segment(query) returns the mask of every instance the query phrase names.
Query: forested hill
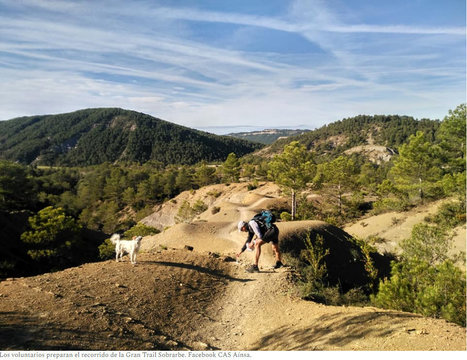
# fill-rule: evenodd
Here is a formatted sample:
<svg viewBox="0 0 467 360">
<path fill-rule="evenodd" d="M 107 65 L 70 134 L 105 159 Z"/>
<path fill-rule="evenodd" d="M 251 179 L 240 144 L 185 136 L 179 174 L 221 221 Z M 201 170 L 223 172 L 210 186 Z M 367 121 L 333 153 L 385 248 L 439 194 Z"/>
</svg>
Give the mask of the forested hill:
<svg viewBox="0 0 467 360">
<path fill-rule="evenodd" d="M 410 136 L 418 131 L 423 131 L 427 136 L 427 138 L 433 140 L 441 121 L 436 120 L 425 119 L 417 120 L 412 117 L 395 115 L 376 115 L 372 116 L 364 115 L 360 115 L 355 117 L 343 119 L 324 126 L 318 129 L 296 136 L 292 136 L 285 139 L 280 139 L 274 143 L 268 151 L 276 152 L 284 147 L 284 145 L 292 141 L 298 141 L 303 144 L 309 149 L 313 150 L 318 154 L 340 154 L 344 151 L 353 147 L 361 145 L 380 145 L 396 149 L 401 145 L 407 141 Z"/>
<path fill-rule="evenodd" d="M 126 161 L 142 163 L 151 160 L 158 161 L 164 164 L 194 164 L 200 161 L 224 161 L 229 153 L 233 152 L 238 156 L 242 156 L 261 147 L 262 145 L 230 137 L 214 135 L 174 124 L 142 113 L 116 108 L 99 108 L 82 110 L 65 114 L 23 117 L 0 122 L 0 158 L 27 164 L 81 166 L 99 164 L 105 162 Z"/>
</svg>

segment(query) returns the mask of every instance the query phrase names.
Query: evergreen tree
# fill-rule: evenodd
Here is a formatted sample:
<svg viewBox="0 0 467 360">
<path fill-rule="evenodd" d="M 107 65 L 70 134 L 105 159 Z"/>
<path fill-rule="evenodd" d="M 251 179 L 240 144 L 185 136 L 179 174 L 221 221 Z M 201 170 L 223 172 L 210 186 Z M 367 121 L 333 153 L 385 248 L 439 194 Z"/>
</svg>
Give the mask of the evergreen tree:
<svg viewBox="0 0 467 360">
<path fill-rule="evenodd" d="M 35 204 L 36 201 L 34 191 L 34 183 L 28 175 L 27 167 L 7 161 L 0 160 L 0 211 L 7 211 L 18 210 L 28 208 L 32 208 Z"/>
<path fill-rule="evenodd" d="M 312 156 L 305 146 L 300 144 L 298 141 L 294 141 L 284 147 L 283 153 L 275 156 L 273 160 L 269 164 L 269 170 L 268 174 L 276 183 L 290 191 L 292 199 L 291 203 L 292 213 L 292 219 L 295 219 L 296 211 L 296 192 L 304 189 L 313 177 L 313 175 L 315 168 L 312 162 Z"/>
<path fill-rule="evenodd" d="M 439 148 L 426 140 L 424 133 L 420 131 L 415 135 L 410 136 L 408 143 L 402 145 L 399 151 L 399 155 L 394 161 L 394 166 L 389 173 L 393 178 L 396 185 L 399 189 L 409 193 L 417 191 L 419 198 L 423 201 L 427 195 L 433 195 L 433 191 L 436 187 L 436 184 L 442 177 L 441 163 L 439 153 Z"/>
<path fill-rule="evenodd" d="M 444 163 L 444 167 L 451 173 L 465 172 L 466 146 L 466 105 L 465 103 L 458 106 L 454 111 L 450 110 L 448 116 L 446 116 L 440 126 L 436 135 L 441 147 Z"/>
<path fill-rule="evenodd" d="M 26 245 L 28 249 L 27 254 L 38 264 L 49 269 L 60 268 L 64 266 L 72 264 L 76 260 L 77 248 L 80 241 L 81 226 L 77 224 L 74 218 L 66 215 L 64 209 L 49 206 L 39 211 L 36 215 L 29 218 L 29 224 L 30 230 L 25 232 L 21 235 L 21 239 Z"/>
<path fill-rule="evenodd" d="M 227 157 L 226 161 L 223 163 L 222 168 L 222 172 L 224 177 L 224 181 L 227 181 L 238 182 L 240 175 L 240 163 L 235 153 L 230 153 Z"/>
<path fill-rule="evenodd" d="M 127 187 L 122 194 L 122 201 L 127 205 L 133 206 L 135 204 L 136 194 L 133 188 L 131 187 Z"/>
<path fill-rule="evenodd" d="M 466 324 L 466 281 L 465 272 L 455 265 L 453 260 L 447 256 L 450 240 L 446 232 L 427 225 L 419 225 L 413 229 L 411 238 L 402 241 L 402 252 L 401 261 L 393 261 L 391 268 L 391 277 L 380 282 L 378 292 L 372 299 L 376 306 L 417 313 L 427 316 L 444 318 L 463 326 Z"/>
<path fill-rule="evenodd" d="M 196 168 L 194 176 L 195 182 L 201 187 L 217 182 L 217 179 L 215 175 L 216 170 L 215 167 L 209 166 L 208 166 L 206 162 L 203 162 L 197 167 Z"/>
<path fill-rule="evenodd" d="M 144 203 L 145 202 L 152 197 L 152 188 L 149 180 L 144 180 L 138 184 L 136 193 L 135 198 L 136 202 Z"/>
<path fill-rule="evenodd" d="M 252 180 L 254 178 L 255 172 L 255 166 L 251 164 L 244 164 L 243 167 L 242 176 L 248 180 Z"/>
<path fill-rule="evenodd" d="M 318 185 L 325 183 L 333 188 L 333 192 L 338 201 L 338 206 L 339 214 L 342 214 L 343 202 L 343 194 L 354 186 L 356 179 L 357 169 L 354 162 L 351 158 L 344 156 L 340 156 L 332 161 L 318 165 L 317 175 L 314 182 Z"/>
<path fill-rule="evenodd" d="M 165 173 L 164 174 L 164 181 L 163 179 L 164 185 L 163 192 L 168 198 L 172 198 L 173 196 L 177 194 L 176 187 L 176 179 L 177 173 L 176 169 L 167 169 Z"/>
<path fill-rule="evenodd" d="M 125 172 L 120 168 L 118 167 L 111 170 L 110 175 L 105 180 L 105 184 L 103 190 L 105 200 L 110 200 L 115 201 L 119 203 L 121 202 L 121 194 L 125 188 Z"/>
<path fill-rule="evenodd" d="M 449 259 L 448 253 L 452 246 L 452 236 L 449 236 L 445 228 L 437 226 L 432 226 L 421 223 L 423 224 L 418 224 L 413 227 L 411 236 L 409 239 L 405 239 L 400 243 L 400 247 L 402 250 L 402 255 L 405 260 L 409 260 L 414 259 L 425 262 L 431 266 L 441 263 Z"/>
<path fill-rule="evenodd" d="M 193 188 L 193 176 L 191 171 L 186 166 L 182 166 L 180 170 L 179 170 L 175 180 L 175 185 L 179 192 L 185 191 Z"/>
</svg>

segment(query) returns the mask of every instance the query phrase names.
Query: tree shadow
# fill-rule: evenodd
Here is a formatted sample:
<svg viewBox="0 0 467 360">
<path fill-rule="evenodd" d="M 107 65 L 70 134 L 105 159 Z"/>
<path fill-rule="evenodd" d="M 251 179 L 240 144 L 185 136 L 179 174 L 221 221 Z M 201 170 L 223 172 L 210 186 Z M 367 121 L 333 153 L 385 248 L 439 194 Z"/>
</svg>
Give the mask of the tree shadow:
<svg viewBox="0 0 467 360">
<path fill-rule="evenodd" d="M 217 270 L 214 270 L 209 268 L 196 265 L 181 263 L 165 261 L 145 261 L 146 264 L 150 263 L 165 266 L 172 267 L 176 267 L 195 271 L 213 276 L 222 279 L 246 283 L 247 282 L 253 281 L 253 279 L 240 278 L 236 278 Z"/>
<path fill-rule="evenodd" d="M 96 332 L 90 332 L 74 329 L 67 329 L 66 327 L 51 323 L 46 322 L 42 319 L 15 312 L 0 312 L 0 349 L 5 350 L 72 350 L 95 349 L 101 346 L 105 346 L 105 339 L 103 335 Z M 79 346 L 73 345 L 78 341 L 83 345 Z M 88 343 L 88 346 L 84 345 Z"/>
<path fill-rule="evenodd" d="M 159 342 L 156 337 L 146 338 L 141 337 L 135 334 L 130 327 L 119 327 L 122 331 L 118 332 L 110 329 L 94 329 L 70 327 L 65 324 L 55 322 L 45 319 L 18 312 L 0 312 L 0 350 L 79 350 L 135 350 L 146 349 L 146 345 L 150 342 L 153 349 L 164 350 L 173 350 L 187 346 L 179 341 L 171 346 L 167 344 Z"/>
<path fill-rule="evenodd" d="M 313 325 L 303 328 L 299 328 L 295 325 L 287 325 L 280 327 L 269 333 L 262 336 L 253 346 L 250 350 L 287 350 L 291 351 L 314 350 L 322 350 L 330 347 L 343 347 L 354 341 L 362 339 L 369 336 L 385 338 L 397 331 L 404 320 L 419 316 L 414 314 L 400 313 L 374 312 L 355 315 L 349 315 L 339 312 L 335 314 L 325 315 L 318 318 Z M 370 326 L 372 321 L 379 321 L 386 325 L 380 327 Z"/>
</svg>

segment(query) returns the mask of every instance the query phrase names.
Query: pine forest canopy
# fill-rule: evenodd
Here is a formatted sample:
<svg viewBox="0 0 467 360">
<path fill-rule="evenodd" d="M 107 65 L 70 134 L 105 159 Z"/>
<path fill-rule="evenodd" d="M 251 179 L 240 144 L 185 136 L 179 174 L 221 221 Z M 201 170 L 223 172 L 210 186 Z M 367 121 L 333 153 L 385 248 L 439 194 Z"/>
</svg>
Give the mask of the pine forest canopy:
<svg viewBox="0 0 467 360">
<path fill-rule="evenodd" d="M 340 153 L 355 146 L 368 144 L 370 139 L 375 144 L 397 149 L 402 144 L 406 142 L 410 136 L 414 134 L 418 131 L 424 132 L 430 139 L 434 139 L 435 134 L 440 124 L 440 120 L 435 120 L 425 119 L 417 120 L 412 117 L 395 115 L 357 115 L 359 116 L 344 119 L 331 123 L 320 128 L 297 136 L 292 136 L 285 139 L 280 139 L 271 146 L 271 152 L 276 152 L 287 144 L 293 141 L 298 141 L 310 149 L 314 150 L 317 154 L 324 153 Z"/>
<path fill-rule="evenodd" d="M 142 113 L 116 108 L 101 108 L 97 109 L 87 109 L 65 114 L 24 117 L 0 122 L 0 158 L 27 164 L 74 166 L 84 166 L 110 162 L 123 161 L 143 163 L 151 160 L 160 162 L 165 165 L 174 164 L 194 164 L 201 161 L 224 161 L 230 152 L 242 156 L 258 149 L 263 145 L 225 136 L 219 136 L 177 125 Z"/>
</svg>

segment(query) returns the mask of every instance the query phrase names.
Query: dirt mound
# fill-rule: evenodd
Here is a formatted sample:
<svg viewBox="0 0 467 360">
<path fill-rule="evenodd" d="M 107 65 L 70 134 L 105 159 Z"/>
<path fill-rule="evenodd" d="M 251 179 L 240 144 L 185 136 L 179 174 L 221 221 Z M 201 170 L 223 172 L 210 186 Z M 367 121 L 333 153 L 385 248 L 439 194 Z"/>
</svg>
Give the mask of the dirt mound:
<svg viewBox="0 0 467 360">
<path fill-rule="evenodd" d="M 168 201 L 154 209 L 152 214 L 141 220 L 142 223 L 162 230 L 167 227 L 173 226 L 177 223 L 176 216 L 181 205 L 186 201 L 192 206 L 197 201 L 201 201 L 206 205 L 208 209 L 193 220 L 208 220 L 212 222 L 221 221 L 232 221 L 238 218 L 239 207 L 255 204 L 256 202 L 260 202 L 259 207 L 251 207 L 251 213 L 262 208 L 279 208 L 285 206 L 287 200 L 281 197 L 281 192 L 278 186 L 272 183 L 261 183 L 255 190 L 248 190 L 248 184 L 244 183 L 222 184 L 207 186 L 197 190 L 183 192 L 172 200 Z"/>
<path fill-rule="evenodd" d="M 127 349 L 200 349 L 199 339 L 205 340 L 207 334 L 201 334 L 216 310 L 212 308 L 219 302 L 227 282 L 237 280 L 229 274 L 233 271 L 228 264 L 219 259 L 207 256 L 200 256 L 189 251 L 164 251 L 152 254 L 139 254 L 137 266 L 132 266 L 128 263 L 111 261 L 89 264 L 59 272 L 29 278 L 11 279 L 0 283 L 1 308 L 2 319 L 0 327 L 0 348 L 5 350 L 24 349 L 88 349 L 92 350 Z"/>
<path fill-rule="evenodd" d="M 369 237 L 373 237 L 378 240 L 374 245 L 380 253 L 389 252 L 396 254 L 400 252 L 399 243 L 402 240 L 410 237 L 412 229 L 416 224 L 422 223 L 427 216 L 431 216 L 436 213 L 441 205 L 449 200 L 444 199 L 426 205 L 417 207 L 409 211 L 401 213 L 399 212 L 390 212 L 367 217 L 344 227 L 345 231 L 354 236 L 364 239 Z M 458 253 L 461 251 L 466 251 L 466 228 L 464 224 L 455 229 L 454 233 L 452 253 Z"/>
<path fill-rule="evenodd" d="M 330 252 L 323 258 L 325 263 L 328 275 L 327 279 L 331 285 L 338 285 L 344 291 L 361 287 L 369 283 L 370 279 L 365 268 L 366 264 L 366 258 L 361 249 L 348 233 L 337 227 L 322 221 L 295 221 L 297 222 L 282 223 L 281 250 L 296 258 L 300 257 L 301 251 L 307 248 L 303 239 L 309 238 L 314 245 L 319 235 L 323 240 L 323 250 Z M 373 262 L 378 271 L 380 279 L 389 275 L 391 258 L 372 252 Z"/>
</svg>

